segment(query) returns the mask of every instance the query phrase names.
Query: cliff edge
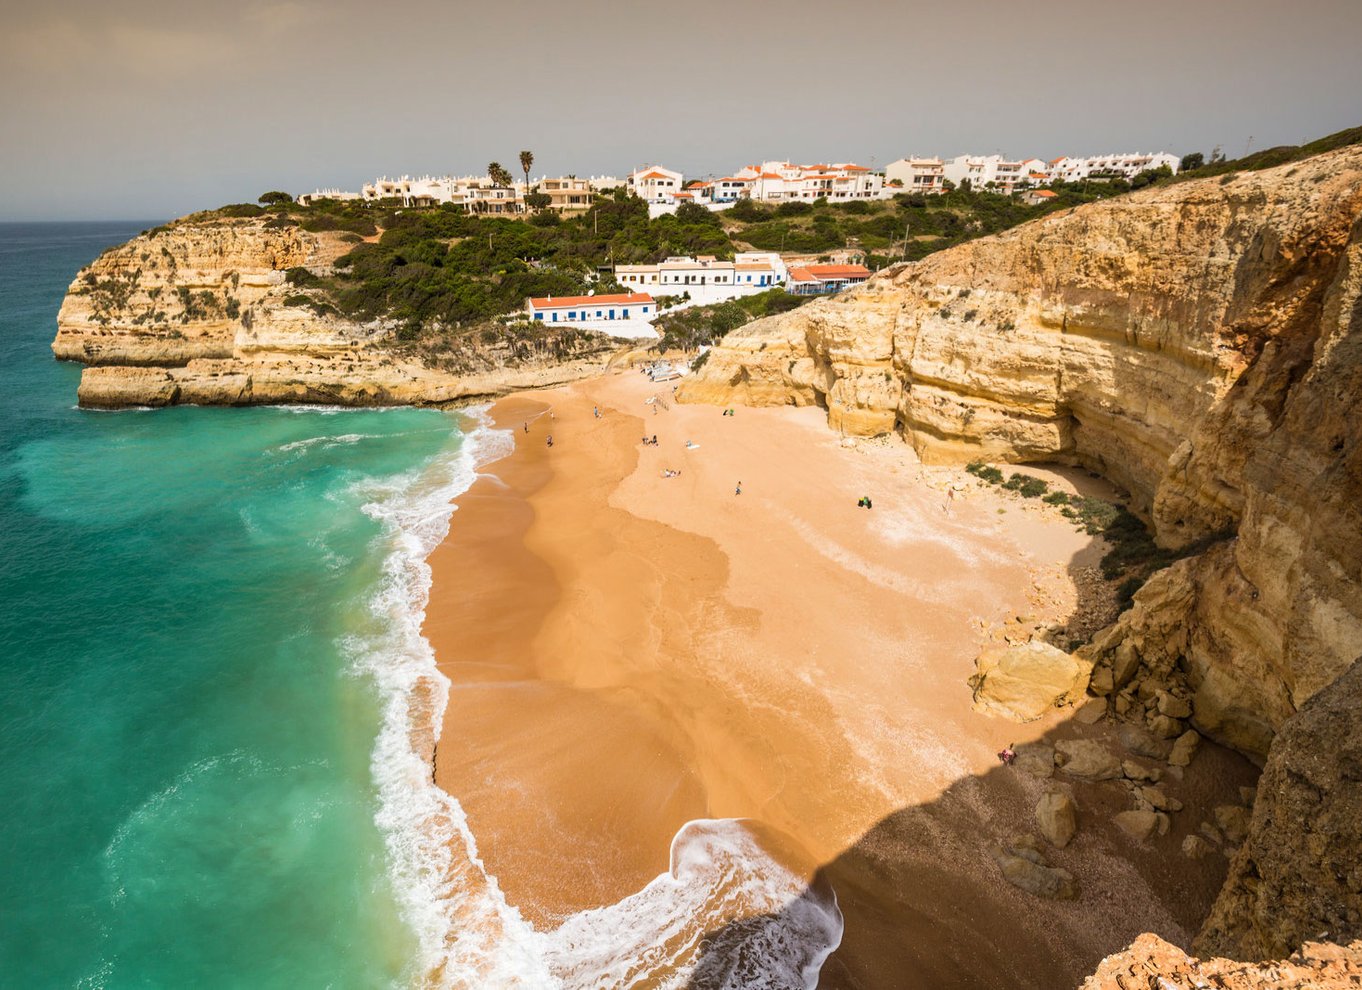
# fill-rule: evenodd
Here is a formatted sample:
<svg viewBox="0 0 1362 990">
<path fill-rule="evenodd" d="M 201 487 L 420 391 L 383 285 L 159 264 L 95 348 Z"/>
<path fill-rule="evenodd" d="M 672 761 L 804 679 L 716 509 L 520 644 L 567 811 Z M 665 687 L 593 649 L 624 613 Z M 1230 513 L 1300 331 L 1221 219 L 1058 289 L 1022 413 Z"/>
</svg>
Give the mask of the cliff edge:
<svg viewBox="0 0 1362 990">
<path fill-rule="evenodd" d="M 926 462 L 1061 461 L 1100 472 L 1126 490 L 1162 546 L 1200 550 L 1157 574 L 1136 594 L 1134 607 L 1080 652 L 1095 663 L 1094 690 L 1144 708 L 1135 687 L 1174 683 L 1189 696 L 1193 727 L 1271 766 L 1277 734 L 1319 693 L 1335 684 L 1357 706 L 1362 683 L 1339 680 L 1362 650 L 1362 150 L 1353 146 L 1270 170 L 1171 184 L 1067 211 L 888 270 L 855 290 L 731 332 L 679 392 L 680 400 L 721 404 L 815 404 L 826 408 L 830 427 L 855 436 L 899 431 Z M 1309 933 L 1288 918 L 1316 916 L 1284 892 L 1288 869 L 1265 870 L 1300 838 L 1286 817 L 1261 810 L 1238 864 L 1205 937 L 1212 951 L 1244 955 L 1293 951 Z M 1319 916 L 1357 916 L 1362 890 L 1349 883 L 1295 885 L 1295 896 L 1335 902 Z M 1291 753 L 1327 761 L 1328 735 L 1295 733 Z M 1357 873 L 1362 857 L 1355 848 L 1334 865 Z M 1348 778 L 1330 800 L 1344 808 L 1342 793 L 1362 783 Z M 1250 901 L 1263 908 L 1242 935 Z M 1292 901 L 1295 914 L 1271 908 Z"/>
<path fill-rule="evenodd" d="M 198 214 L 146 232 L 102 254 L 75 277 L 60 308 L 53 355 L 85 364 L 78 393 L 81 406 L 104 408 L 198 404 L 322 403 L 343 405 L 450 404 L 488 398 L 515 390 L 563 383 L 600 372 L 618 346 L 607 337 L 583 334 L 571 356 L 521 359 L 494 347 L 480 347 L 471 366 L 456 373 L 425 365 L 395 346 L 398 326 L 390 321 L 358 322 L 344 318 L 320 298 L 290 283 L 288 273 L 302 269 L 322 274 L 360 238 L 332 231 L 313 233 L 277 220 Z"/>
</svg>

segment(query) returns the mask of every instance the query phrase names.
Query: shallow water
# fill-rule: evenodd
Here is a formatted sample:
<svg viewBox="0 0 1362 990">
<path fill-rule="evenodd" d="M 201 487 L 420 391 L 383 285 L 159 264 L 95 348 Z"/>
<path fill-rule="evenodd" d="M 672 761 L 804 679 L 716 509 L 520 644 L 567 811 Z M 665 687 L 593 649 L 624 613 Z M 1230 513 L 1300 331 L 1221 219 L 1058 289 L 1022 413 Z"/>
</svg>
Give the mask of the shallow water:
<svg viewBox="0 0 1362 990">
<path fill-rule="evenodd" d="M 0 582 L 1 902 L 0 971 L 10 986 L 378 986 L 407 984 L 417 955 L 389 873 L 371 759 L 383 712 L 373 680 L 355 672 L 347 637 L 380 634 L 383 623 L 368 608 L 392 550 L 392 528 L 365 504 L 397 496 L 430 465 L 455 461 L 461 437 L 455 417 L 432 410 L 336 411 L 182 409 L 94 414 L 72 409 L 79 369 L 54 362 L 48 350 L 62 293 L 79 266 L 147 224 L 0 225 Z"/>
</svg>

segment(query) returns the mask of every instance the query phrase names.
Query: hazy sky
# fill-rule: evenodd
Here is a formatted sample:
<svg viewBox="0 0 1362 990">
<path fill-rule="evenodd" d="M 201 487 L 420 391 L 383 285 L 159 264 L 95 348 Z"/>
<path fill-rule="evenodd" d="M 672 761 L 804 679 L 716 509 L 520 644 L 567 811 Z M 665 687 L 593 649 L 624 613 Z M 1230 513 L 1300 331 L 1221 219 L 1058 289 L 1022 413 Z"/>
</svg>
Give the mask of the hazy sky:
<svg viewBox="0 0 1362 990">
<path fill-rule="evenodd" d="M 0 219 L 168 217 L 282 188 L 297 193 L 322 185 L 354 189 L 379 174 L 482 172 L 492 159 L 513 168 L 520 148 L 535 151 L 535 173 L 622 174 L 635 164 L 659 162 L 692 174 L 723 171 L 763 158 L 854 160 L 878 166 L 906 154 L 1001 153 L 1039 157 L 1130 150 L 1208 151 L 1219 143 L 1230 156 L 1274 144 L 1296 143 L 1362 122 L 1362 0 L 1147 0 L 1073 5 L 902 0 L 660 3 L 606 2 L 259 0 L 231 3 L 190 0 L 49 0 L 7 5 L 0 19 Z"/>
</svg>

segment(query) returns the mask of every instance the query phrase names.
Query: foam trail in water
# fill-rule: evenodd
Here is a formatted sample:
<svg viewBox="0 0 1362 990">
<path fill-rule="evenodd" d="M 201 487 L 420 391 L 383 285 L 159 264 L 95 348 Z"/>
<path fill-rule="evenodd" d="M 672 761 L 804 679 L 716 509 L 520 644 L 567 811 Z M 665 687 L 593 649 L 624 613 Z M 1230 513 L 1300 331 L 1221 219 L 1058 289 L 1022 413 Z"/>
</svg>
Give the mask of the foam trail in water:
<svg viewBox="0 0 1362 990">
<path fill-rule="evenodd" d="M 492 429 L 481 411 L 477 423 L 456 453 L 406 477 L 367 483 L 365 512 L 383 524 L 387 551 L 379 586 L 368 603 L 376 622 L 373 633 L 346 642 L 356 668 L 374 678 L 382 699 L 383 721 L 372 762 L 381 801 L 377 821 L 384 834 L 401 909 L 420 942 L 415 978 L 423 984 L 449 988 L 496 987 L 560 990 L 623 988 L 645 982 L 660 988 L 700 987 L 813 990 L 822 962 L 841 940 L 842 920 L 832 894 L 815 891 L 767 854 L 744 823 L 732 820 L 696 821 L 685 826 L 673 841 L 670 870 L 617 904 L 574 914 L 553 932 L 536 932 L 506 899 L 477 856 L 477 844 L 458 801 L 433 784 L 429 757 L 442 725 L 449 687 L 421 630 L 432 578 L 426 559 L 447 535 L 455 497 L 473 484 L 478 466 L 510 453 L 515 443 L 510 431 Z M 704 939 L 721 931 L 725 937 L 708 944 Z"/>
</svg>

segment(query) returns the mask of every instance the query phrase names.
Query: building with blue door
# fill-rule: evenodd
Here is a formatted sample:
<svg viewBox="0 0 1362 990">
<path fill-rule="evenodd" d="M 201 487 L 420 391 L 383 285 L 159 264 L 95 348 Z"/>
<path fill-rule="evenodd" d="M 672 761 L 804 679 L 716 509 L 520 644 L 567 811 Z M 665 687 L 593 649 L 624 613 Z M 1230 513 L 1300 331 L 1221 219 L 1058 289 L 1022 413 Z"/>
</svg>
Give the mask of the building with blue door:
<svg viewBox="0 0 1362 990">
<path fill-rule="evenodd" d="M 604 321 L 631 320 L 649 322 L 657 316 L 656 303 L 651 295 L 644 293 L 625 293 L 591 296 L 545 297 L 531 297 L 526 300 L 525 311 L 529 320 L 550 323 L 594 323 Z"/>
</svg>

